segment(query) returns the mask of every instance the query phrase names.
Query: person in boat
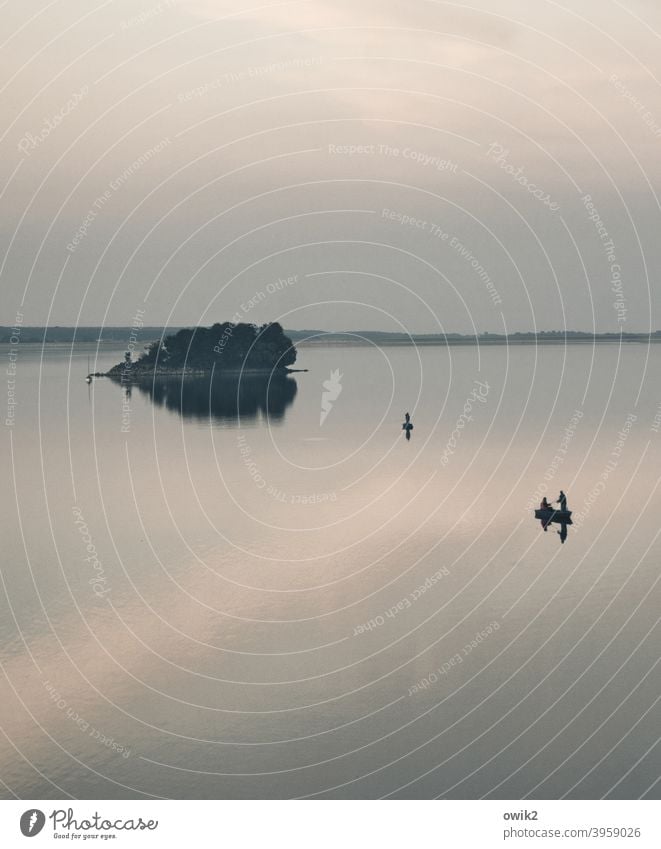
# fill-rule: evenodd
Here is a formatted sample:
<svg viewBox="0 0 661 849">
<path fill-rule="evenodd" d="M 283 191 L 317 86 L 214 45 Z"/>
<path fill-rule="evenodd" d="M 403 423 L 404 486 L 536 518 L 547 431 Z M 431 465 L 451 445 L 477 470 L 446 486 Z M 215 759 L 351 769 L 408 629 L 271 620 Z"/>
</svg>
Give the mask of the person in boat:
<svg viewBox="0 0 661 849">
<path fill-rule="evenodd" d="M 544 495 L 540 504 L 540 510 L 547 511 L 552 510 L 552 506 Z M 548 530 L 548 526 L 551 520 L 551 517 L 541 519 L 541 525 L 542 529 L 546 532 Z"/>
<path fill-rule="evenodd" d="M 561 489 L 559 496 L 557 500 L 561 511 L 564 512 L 567 510 L 567 498 L 565 493 Z"/>
</svg>

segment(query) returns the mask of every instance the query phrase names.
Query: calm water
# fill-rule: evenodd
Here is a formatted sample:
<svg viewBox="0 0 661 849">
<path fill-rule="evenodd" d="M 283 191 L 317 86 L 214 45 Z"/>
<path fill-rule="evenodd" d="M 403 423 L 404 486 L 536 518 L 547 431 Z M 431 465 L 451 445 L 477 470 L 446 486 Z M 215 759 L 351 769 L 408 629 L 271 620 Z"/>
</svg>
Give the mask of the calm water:
<svg viewBox="0 0 661 849">
<path fill-rule="evenodd" d="M 122 350 L 60 347 L 19 346 L 14 426 L 3 426 L 2 585 L 0 589 L 0 634 L 5 683 L 0 708 L 1 795 L 29 797 L 501 797 L 660 797 L 659 610 L 659 420 L 661 347 L 625 346 L 406 348 L 300 347 L 298 364 L 310 370 L 277 382 L 166 384 L 125 390 L 106 379 L 85 385 L 88 353 L 95 371 L 121 360 Z M 564 487 L 576 520 L 563 544 L 556 524 L 544 532 L 530 509 L 545 484 L 551 499 Z M 408 409 L 415 427 L 408 442 L 400 425 Z"/>
</svg>

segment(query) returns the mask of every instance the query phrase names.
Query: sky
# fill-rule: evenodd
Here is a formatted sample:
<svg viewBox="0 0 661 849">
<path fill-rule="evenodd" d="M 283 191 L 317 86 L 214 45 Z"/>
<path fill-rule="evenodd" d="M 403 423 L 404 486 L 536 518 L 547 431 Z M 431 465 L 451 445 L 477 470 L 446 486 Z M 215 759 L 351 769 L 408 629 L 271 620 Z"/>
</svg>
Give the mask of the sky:
<svg viewBox="0 0 661 849">
<path fill-rule="evenodd" d="M 544 0 L 475 0 L 463 2 L 364 0 L 277 2 L 209 0 L 50 0 L 22 3 L 11 0 L 2 10 L 0 121 L 0 325 L 196 325 L 231 319 L 301 328 L 472 333 L 562 329 L 633 332 L 661 328 L 658 269 L 661 261 L 661 10 L 654 0 L 551 2 Z"/>
</svg>

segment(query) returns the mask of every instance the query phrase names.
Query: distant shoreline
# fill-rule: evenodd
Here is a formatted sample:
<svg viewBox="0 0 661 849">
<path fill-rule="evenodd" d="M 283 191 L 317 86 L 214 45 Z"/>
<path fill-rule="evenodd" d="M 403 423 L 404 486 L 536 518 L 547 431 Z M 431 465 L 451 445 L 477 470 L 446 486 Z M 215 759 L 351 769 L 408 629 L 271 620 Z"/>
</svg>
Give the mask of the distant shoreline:
<svg viewBox="0 0 661 849">
<path fill-rule="evenodd" d="M 547 331 L 506 334 L 484 333 L 478 335 L 450 333 L 446 334 L 416 334 L 392 333 L 377 331 L 347 331 L 339 332 L 317 331 L 287 331 L 288 335 L 300 346 L 321 344 L 364 345 L 408 345 L 412 346 L 435 345 L 501 345 L 524 344 L 554 344 L 606 342 L 610 343 L 624 341 L 648 343 L 661 342 L 661 330 L 651 334 L 643 333 L 590 333 L 578 331 Z"/>
<path fill-rule="evenodd" d="M 623 342 L 645 344 L 661 342 L 661 330 L 650 333 L 590 333 L 578 331 L 543 331 L 539 333 L 516 333 L 508 335 L 485 333 L 479 335 L 449 334 L 408 334 L 376 331 L 353 331 L 285 330 L 287 336 L 299 346 L 424 346 L 531 345 L 598 344 Z M 140 344 L 147 344 L 183 328 L 143 327 L 138 330 L 130 327 L 22 327 L 17 335 L 15 327 L 0 326 L 0 344 L 31 344 L 54 344 L 81 343 L 105 345 L 127 345 L 131 334 Z"/>
</svg>

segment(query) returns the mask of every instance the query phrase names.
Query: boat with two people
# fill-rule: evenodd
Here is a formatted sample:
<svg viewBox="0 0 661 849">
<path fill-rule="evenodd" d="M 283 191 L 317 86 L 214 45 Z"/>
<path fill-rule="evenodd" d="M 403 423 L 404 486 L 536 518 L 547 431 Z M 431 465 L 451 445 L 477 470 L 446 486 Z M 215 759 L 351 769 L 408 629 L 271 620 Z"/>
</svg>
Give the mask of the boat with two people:
<svg viewBox="0 0 661 849">
<path fill-rule="evenodd" d="M 572 511 L 567 509 L 567 499 L 565 493 L 561 490 L 558 499 L 554 502 L 549 503 L 544 496 L 539 508 L 534 511 L 535 518 L 540 520 L 542 529 L 546 532 L 549 525 L 553 523 L 560 524 L 561 528 L 558 532 L 561 542 L 564 543 L 567 537 L 567 526 L 573 524 L 572 519 Z M 556 502 L 558 504 L 559 510 L 552 507 Z"/>
<path fill-rule="evenodd" d="M 573 512 L 567 509 L 567 497 L 561 489 L 558 499 L 553 502 L 548 502 L 546 497 L 543 498 L 539 508 L 535 510 L 535 518 L 547 523 L 554 522 L 560 523 L 573 524 L 571 517 Z M 557 509 L 552 506 L 557 503 L 559 508 Z"/>
</svg>

